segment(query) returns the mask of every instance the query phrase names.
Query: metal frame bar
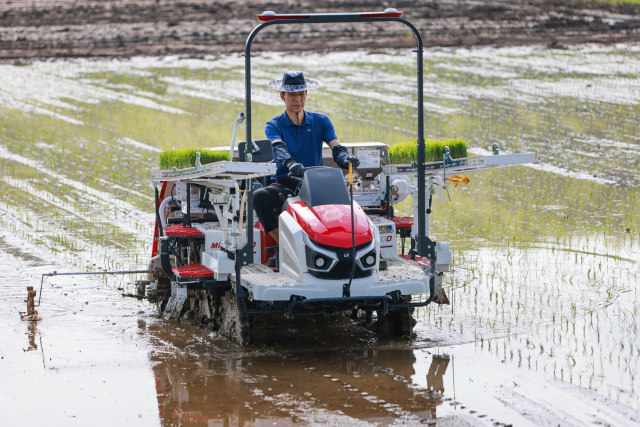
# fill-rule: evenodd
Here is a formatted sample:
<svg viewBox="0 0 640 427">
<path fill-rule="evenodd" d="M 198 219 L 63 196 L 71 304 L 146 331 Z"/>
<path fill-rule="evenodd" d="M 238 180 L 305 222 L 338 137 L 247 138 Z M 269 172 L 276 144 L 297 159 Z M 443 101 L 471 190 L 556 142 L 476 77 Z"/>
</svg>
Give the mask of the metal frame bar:
<svg viewBox="0 0 640 427">
<path fill-rule="evenodd" d="M 418 121 L 418 188 L 418 236 L 412 236 L 413 245 L 416 249 L 412 254 L 412 258 L 416 255 L 425 256 L 428 249 L 422 244 L 425 234 L 425 224 L 424 213 L 426 209 L 425 196 L 425 169 L 424 165 L 425 155 L 424 123 L 423 86 L 423 42 L 418 29 L 411 23 L 403 18 L 395 17 L 369 17 L 359 14 L 341 14 L 311 14 L 302 19 L 275 19 L 262 23 L 253 29 L 247 39 L 245 46 L 245 86 L 246 118 L 246 141 L 252 141 L 251 129 L 252 125 L 251 100 L 251 45 L 254 39 L 260 31 L 269 26 L 279 24 L 339 23 L 360 22 L 398 22 L 410 28 L 416 38 L 417 46 L 417 67 L 418 103 L 417 107 Z M 242 260 L 248 263 L 253 263 L 253 233 L 248 233 L 247 244 L 251 250 L 247 251 L 243 247 L 243 252 L 249 254 Z M 253 188 L 252 184 L 248 190 L 250 195 L 247 208 L 248 212 L 247 222 L 253 226 L 253 202 L 252 198 Z"/>
<path fill-rule="evenodd" d="M 294 299 L 288 303 L 288 307 L 284 309 L 248 309 L 243 306 L 241 293 L 246 293 L 239 282 L 235 283 L 236 302 L 239 310 L 245 314 L 251 315 L 262 314 L 278 314 L 287 313 L 292 317 L 296 314 L 307 314 L 309 309 L 313 310 L 315 308 L 309 306 L 356 306 L 365 307 L 371 309 L 379 308 L 382 303 L 382 308 L 385 313 L 389 310 L 393 310 L 397 308 L 422 307 L 426 306 L 432 303 L 435 297 L 435 277 L 431 277 L 429 283 L 429 288 L 430 294 L 426 301 L 411 303 L 403 303 L 393 302 L 391 295 L 373 296 L 340 297 L 305 299 Z M 307 311 L 295 312 L 295 308 L 300 308 Z M 237 279 L 239 268 L 236 268 L 236 277 Z"/>
<path fill-rule="evenodd" d="M 90 272 L 66 272 L 58 273 L 56 270 L 52 273 L 43 273 L 41 276 L 41 282 L 38 303 L 35 307 L 39 307 L 41 301 L 44 277 L 61 276 L 88 275 L 107 275 L 130 274 L 138 274 L 151 273 L 154 271 L 148 270 L 127 270 L 125 271 L 112 271 Z"/>
<path fill-rule="evenodd" d="M 418 189 L 418 236 L 412 236 L 412 248 L 417 248 L 411 256 L 426 254 L 426 248 L 421 243 L 425 234 L 425 222 L 424 215 L 419 214 L 426 211 L 425 202 L 425 168 L 424 163 L 425 155 L 423 90 L 423 41 L 418 29 L 410 22 L 399 17 L 390 17 L 370 16 L 358 14 L 312 14 L 300 19 L 275 19 L 264 22 L 254 28 L 248 37 L 245 46 L 245 81 L 246 141 L 252 141 L 251 76 L 251 46 L 254 39 L 260 31 L 269 26 L 279 24 L 338 23 L 361 22 L 398 22 L 410 28 L 413 33 L 417 43 L 417 74 L 418 96 L 417 104 L 418 124 Z M 290 311 L 296 303 L 292 301 L 290 309 L 285 310 L 253 310 L 243 307 L 241 303 L 241 292 L 245 294 L 241 282 L 241 269 L 243 265 L 253 263 L 253 233 L 249 232 L 253 224 L 253 184 L 251 179 L 247 179 L 245 192 L 249 190 L 247 204 L 247 244 L 241 249 L 236 251 L 236 301 L 239 309 L 246 314 L 280 313 Z M 426 302 L 418 303 L 395 303 L 389 304 L 389 308 L 414 307 L 426 306 L 432 302 L 435 296 L 435 283 L 432 277 L 430 283 L 430 295 Z M 297 302 L 297 304 L 316 304 L 363 301 L 370 298 L 364 297 L 353 298 L 321 299 Z M 386 307 L 389 301 L 389 296 L 378 297 Z M 252 154 L 252 147 L 247 144 L 247 152 Z M 241 163 L 246 160 L 241 158 Z"/>
</svg>

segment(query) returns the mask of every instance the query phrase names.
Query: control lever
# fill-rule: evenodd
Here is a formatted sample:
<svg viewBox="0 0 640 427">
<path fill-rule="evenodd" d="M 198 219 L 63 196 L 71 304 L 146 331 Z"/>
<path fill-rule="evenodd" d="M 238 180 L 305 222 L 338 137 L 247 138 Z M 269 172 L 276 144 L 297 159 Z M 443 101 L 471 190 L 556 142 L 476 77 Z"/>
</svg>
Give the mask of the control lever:
<svg viewBox="0 0 640 427">
<path fill-rule="evenodd" d="M 300 177 L 296 176 L 291 173 L 290 172 L 287 176 L 288 178 L 298 182 L 301 183 L 305 180 L 304 179 Z"/>
</svg>

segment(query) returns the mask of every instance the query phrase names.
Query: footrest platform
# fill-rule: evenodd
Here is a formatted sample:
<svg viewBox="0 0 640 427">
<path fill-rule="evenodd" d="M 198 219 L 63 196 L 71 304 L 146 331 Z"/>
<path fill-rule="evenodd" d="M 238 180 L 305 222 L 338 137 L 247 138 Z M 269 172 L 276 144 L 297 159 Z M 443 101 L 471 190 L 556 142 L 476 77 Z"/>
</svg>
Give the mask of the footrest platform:
<svg viewBox="0 0 640 427">
<path fill-rule="evenodd" d="M 201 264 L 189 264 L 183 267 L 176 267 L 172 268 L 172 272 L 178 276 L 181 277 L 211 278 L 214 277 L 214 272 L 207 267 Z"/>
</svg>

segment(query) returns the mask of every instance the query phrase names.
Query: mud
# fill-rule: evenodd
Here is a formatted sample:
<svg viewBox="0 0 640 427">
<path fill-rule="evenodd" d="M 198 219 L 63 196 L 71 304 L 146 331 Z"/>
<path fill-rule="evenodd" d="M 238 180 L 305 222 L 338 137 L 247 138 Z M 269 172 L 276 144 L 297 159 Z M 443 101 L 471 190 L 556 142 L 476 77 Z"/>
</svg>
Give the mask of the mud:
<svg viewBox="0 0 640 427">
<path fill-rule="evenodd" d="M 255 15 L 271 9 L 279 13 L 375 11 L 384 8 L 379 2 L 367 0 L 351 1 L 323 0 L 312 4 L 279 0 L 266 3 L 253 0 L 243 2 L 226 0 L 213 2 L 208 0 L 168 1 L 135 0 L 119 1 L 64 0 L 17 0 L 0 4 L 0 58 L 9 59 L 53 57 L 123 56 L 180 54 L 198 56 L 242 52 L 247 35 L 258 22 Z M 603 43 L 608 44 L 640 41 L 640 5 L 619 3 L 549 0 L 481 1 L 444 0 L 417 2 L 404 0 L 387 4 L 405 12 L 406 17 L 420 29 L 426 47 L 441 46 L 447 47 L 490 45 L 494 46 L 540 44 L 556 47 L 587 43 Z M 402 25 L 376 25 L 344 24 L 335 26 L 273 27 L 262 32 L 255 44 L 254 50 L 297 51 L 303 46 L 305 51 L 348 50 L 357 48 L 376 49 L 413 48 L 416 42 Z"/>
</svg>

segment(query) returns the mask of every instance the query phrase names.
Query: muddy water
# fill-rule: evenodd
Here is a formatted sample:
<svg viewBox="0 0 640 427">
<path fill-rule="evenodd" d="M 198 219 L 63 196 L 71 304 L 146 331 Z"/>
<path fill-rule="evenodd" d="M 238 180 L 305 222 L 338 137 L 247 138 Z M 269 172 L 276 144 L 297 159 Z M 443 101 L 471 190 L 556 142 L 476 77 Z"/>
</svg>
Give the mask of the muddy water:
<svg viewBox="0 0 640 427">
<path fill-rule="evenodd" d="M 431 347 L 427 349 L 412 349 L 404 343 L 368 339 L 368 345 L 362 346 L 363 332 L 333 323 L 312 329 L 304 328 L 292 329 L 280 334 L 280 340 L 265 349 L 239 351 L 224 341 L 202 336 L 202 332 L 186 325 L 152 323 L 146 326 L 157 349 L 152 356 L 158 389 L 160 416 L 164 425 L 285 425 L 312 424 L 347 425 L 423 425 L 438 421 L 437 425 L 581 425 L 588 423 L 627 425 L 637 419 L 637 413 L 589 391 L 558 381 L 546 379 L 484 353 L 477 344 L 450 347 Z M 306 334 L 321 335 L 332 339 L 336 348 L 331 350 L 310 342 L 300 345 L 298 338 Z M 352 338 L 347 342 L 335 330 L 347 329 Z"/>
<path fill-rule="evenodd" d="M 149 308 L 132 301 L 125 300 L 102 282 L 81 277 L 68 277 L 44 284 L 42 305 L 38 308 L 43 320 L 35 323 L 21 321 L 18 312 L 25 311 L 26 285 L 32 285 L 39 291 L 40 274 L 63 268 L 72 270 L 73 266 L 51 256 L 49 251 L 5 234 L 0 241 L 0 252 L 4 261 L 1 286 L 3 302 L 0 306 L 0 422 L 4 426 L 59 425 L 157 425 L 158 421 L 153 370 L 148 359 L 149 346 L 139 336 L 139 320 Z"/>
<path fill-rule="evenodd" d="M 43 321 L 34 326 L 19 322 L 18 310 L 24 310 L 25 286 L 40 287 L 41 274 L 53 271 L 91 271 L 144 268 L 150 251 L 152 189 L 148 182 L 161 148 L 226 145 L 235 115 L 242 110 L 242 58 L 231 57 L 190 60 L 175 58 L 135 58 L 125 61 L 36 62 L 24 67 L 0 65 L 0 249 L 4 267 L 0 273 L 0 424 L 163 425 L 421 424 L 437 421 L 438 425 L 633 425 L 640 420 L 638 309 L 640 194 L 637 189 L 639 140 L 640 70 L 636 46 L 572 50 L 518 49 L 434 50 L 425 55 L 428 136 L 466 138 L 474 153 L 482 153 L 497 141 L 504 152 L 535 151 L 537 165 L 473 174 L 469 186 L 449 189 L 452 201 L 434 205 L 432 232 L 435 240 L 451 242 L 457 271 L 444 277 L 452 305 L 417 310 L 416 341 L 385 340 L 343 318 L 276 319 L 262 325 L 256 346 L 243 351 L 214 334 L 179 322 L 164 323 L 155 317 L 155 307 L 119 295 L 132 290 L 133 276 L 55 277 L 45 280 L 41 310 Z M 413 58 L 407 54 L 371 55 L 358 53 L 303 56 L 264 55 L 256 58 L 255 131 L 259 136 L 264 121 L 282 110 L 264 84 L 284 68 L 312 68 L 324 87 L 309 98 L 308 108 L 330 114 L 343 141 L 401 141 L 413 138 Z M 28 421 L 23 415 L 34 401 L 41 405 Z M 409 202 L 396 210 L 407 215 Z"/>
</svg>

